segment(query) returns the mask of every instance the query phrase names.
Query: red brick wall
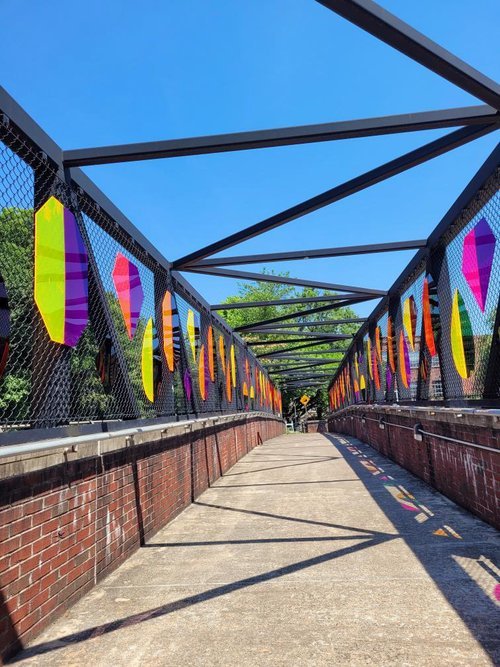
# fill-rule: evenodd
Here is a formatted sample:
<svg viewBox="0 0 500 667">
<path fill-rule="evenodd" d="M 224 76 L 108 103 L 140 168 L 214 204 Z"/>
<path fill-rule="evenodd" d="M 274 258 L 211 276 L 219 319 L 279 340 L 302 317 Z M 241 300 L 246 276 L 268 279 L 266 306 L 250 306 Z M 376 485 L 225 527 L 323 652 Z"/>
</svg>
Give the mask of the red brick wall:
<svg viewBox="0 0 500 667">
<path fill-rule="evenodd" d="M 453 410 L 427 410 L 418 414 L 413 411 L 379 407 L 359 407 L 344 411 L 338 418 L 329 420 L 329 431 L 352 435 L 376 449 L 419 477 L 457 503 L 500 529 L 499 489 L 500 485 L 500 425 L 495 416 L 481 415 Z M 415 440 L 412 430 L 396 428 L 394 424 L 413 428 L 416 423 L 420 423 L 424 431 L 458 439 L 498 450 L 492 452 L 445 441 L 436 437 L 424 436 L 421 442 Z M 387 422 L 384 429 L 379 428 L 378 421 L 381 417 Z M 365 424 L 361 419 L 361 415 L 366 415 Z"/>
<path fill-rule="evenodd" d="M 328 426 L 326 420 L 314 420 L 305 422 L 305 433 L 323 433 L 328 431 Z"/>
<path fill-rule="evenodd" d="M 194 431 L 177 426 L 178 436 L 165 436 L 159 440 L 116 449 L 107 453 L 80 458 L 0 480 L 0 654 L 5 657 L 14 653 L 85 593 L 135 551 L 139 546 L 184 509 L 215 480 L 258 444 L 283 433 L 283 422 L 275 418 L 246 415 L 230 421 L 222 420 Z"/>
</svg>

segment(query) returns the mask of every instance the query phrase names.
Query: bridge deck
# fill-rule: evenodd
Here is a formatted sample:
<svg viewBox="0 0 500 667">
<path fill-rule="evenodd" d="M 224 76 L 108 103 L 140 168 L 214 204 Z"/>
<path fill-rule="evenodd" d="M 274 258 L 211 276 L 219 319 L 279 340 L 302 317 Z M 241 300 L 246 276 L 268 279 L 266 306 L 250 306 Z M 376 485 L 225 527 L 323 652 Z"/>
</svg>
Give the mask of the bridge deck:
<svg viewBox="0 0 500 667">
<path fill-rule="evenodd" d="M 68 612 L 15 660 L 21 664 L 58 666 L 227 665 L 489 665 L 500 660 L 498 612 L 500 561 L 498 533 L 365 445 L 341 437 L 297 434 L 279 437 L 252 451 L 195 503 Z"/>
</svg>

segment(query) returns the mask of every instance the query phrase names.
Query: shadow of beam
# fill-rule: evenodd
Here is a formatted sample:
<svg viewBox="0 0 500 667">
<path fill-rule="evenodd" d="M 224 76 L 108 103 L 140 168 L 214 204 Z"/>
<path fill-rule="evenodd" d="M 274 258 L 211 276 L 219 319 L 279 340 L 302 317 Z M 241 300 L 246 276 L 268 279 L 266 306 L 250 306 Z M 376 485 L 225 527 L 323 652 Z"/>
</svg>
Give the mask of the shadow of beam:
<svg viewBox="0 0 500 667">
<path fill-rule="evenodd" d="M 206 541 L 190 542 L 153 543 L 144 544 L 144 548 L 179 547 L 216 546 L 252 544 L 294 543 L 321 542 L 347 541 L 352 540 L 362 540 L 373 539 L 368 535 L 352 535 L 348 536 L 316 537 L 280 538 L 245 539 L 235 540 Z"/>
<path fill-rule="evenodd" d="M 277 466 L 261 469 L 247 471 L 243 472 L 235 473 L 231 473 L 224 475 L 225 478 L 230 477 L 244 475 L 253 474 L 259 472 L 265 472 L 285 468 L 287 468 L 308 465 L 319 463 L 322 463 L 340 458 L 341 457 L 325 457 L 318 460 L 308 461 L 297 463 L 288 464 L 283 466 Z"/>
<path fill-rule="evenodd" d="M 340 479 L 338 480 L 323 480 L 305 481 L 283 482 L 268 483 L 244 484 L 236 484 L 232 485 L 220 484 L 214 484 L 213 489 L 223 489 L 246 488 L 250 487 L 273 486 L 296 485 L 319 484 L 341 483 L 346 482 L 356 482 L 360 483 L 360 479 Z"/>
<path fill-rule="evenodd" d="M 398 536 L 388 534 L 381 534 L 371 539 L 365 539 L 362 543 L 300 561 L 256 575 L 227 584 L 221 585 L 198 594 L 188 596 L 164 605 L 139 613 L 120 618 L 108 623 L 94 626 L 80 632 L 71 633 L 61 637 L 56 640 L 39 644 L 28 648 L 20 654 L 12 659 L 9 664 L 13 664 L 31 657 L 40 656 L 58 650 L 69 644 L 78 643 L 131 626 L 174 613 L 191 606 L 266 582 L 271 581 L 320 564 L 329 562 L 338 558 L 384 543 Z"/>
<path fill-rule="evenodd" d="M 233 512 L 258 516 L 267 518 L 276 519 L 304 524 L 311 525 L 315 525 L 329 528 L 333 528 L 350 531 L 349 530 L 373 536 L 384 536 L 397 537 L 397 534 L 392 534 L 368 530 L 350 526 L 348 526 L 315 520 L 305 519 L 283 515 L 279 515 L 255 510 L 249 510 L 237 508 L 206 503 L 199 501 L 194 501 L 196 505 Z"/>
</svg>

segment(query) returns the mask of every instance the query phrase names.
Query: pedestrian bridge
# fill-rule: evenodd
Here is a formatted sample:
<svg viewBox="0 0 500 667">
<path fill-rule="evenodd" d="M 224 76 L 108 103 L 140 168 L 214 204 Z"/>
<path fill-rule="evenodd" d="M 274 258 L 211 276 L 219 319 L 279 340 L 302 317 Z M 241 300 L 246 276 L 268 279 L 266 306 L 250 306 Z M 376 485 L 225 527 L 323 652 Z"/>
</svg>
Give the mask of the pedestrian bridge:
<svg viewBox="0 0 500 667">
<path fill-rule="evenodd" d="M 500 662 L 499 604 L 500 592 L 500 544 L 496 530 L 462 509 L 393 462 L 353 437 L 331 434 L 294 434 L 278 436 L 251 450 L 188 507 L 12 660 L 18 665 L 210 665 L 402 665 L 491 665 Z"/>
</svg>

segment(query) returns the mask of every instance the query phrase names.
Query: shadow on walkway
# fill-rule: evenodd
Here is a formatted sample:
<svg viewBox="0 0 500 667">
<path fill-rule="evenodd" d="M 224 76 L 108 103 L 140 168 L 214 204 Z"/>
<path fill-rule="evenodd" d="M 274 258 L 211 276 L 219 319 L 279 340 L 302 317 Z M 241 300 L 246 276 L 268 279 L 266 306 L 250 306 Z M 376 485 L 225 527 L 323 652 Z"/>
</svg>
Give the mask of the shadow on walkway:
<svg viewBox="0 0 500 667">
<path fill-rule="evenodd" d="M 491 658 L 494 664 L 500 664 L 500 615 L 498 605 L 500 598 L 500 570 L 496 565 L 500 560 L 500 542 L 497 531 L 447 499 L 424 482 L 405 471 L 405 482 L 408 486 L 407 475 L 412 477 L 411 491 L 400 485 L 401 467 L 355 438 L 322 434 L 337 448 L 373 498 L 397 530 L 400 536 L 420 561 L 441 592 Z M 477 534 L 477 526 L 481 525 L 482 539 Z"/>
</svg>

